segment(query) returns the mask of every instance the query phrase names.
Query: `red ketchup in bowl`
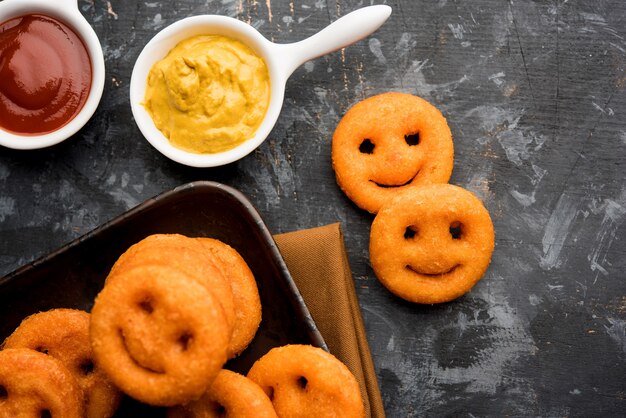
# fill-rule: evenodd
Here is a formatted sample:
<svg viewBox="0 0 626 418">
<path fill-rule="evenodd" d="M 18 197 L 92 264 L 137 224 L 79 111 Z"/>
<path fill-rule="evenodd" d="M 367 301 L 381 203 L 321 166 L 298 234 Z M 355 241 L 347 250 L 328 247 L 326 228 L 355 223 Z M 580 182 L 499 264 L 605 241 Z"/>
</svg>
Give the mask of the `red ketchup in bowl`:
<svg viewBox="0 0 626 418">
<path fill-rule="evenodd" d="M 92 71 L 91 62 L 86 47 L 76 33 L 62 22 L 48 16 L 33 14 L 11 19 L 0 24 L 0 129 L 22 135 L 35 135 L 44 134 L 57 130 L 69 122 L 79 113 L 86 101 L 91 87 Z"/>
</svg>

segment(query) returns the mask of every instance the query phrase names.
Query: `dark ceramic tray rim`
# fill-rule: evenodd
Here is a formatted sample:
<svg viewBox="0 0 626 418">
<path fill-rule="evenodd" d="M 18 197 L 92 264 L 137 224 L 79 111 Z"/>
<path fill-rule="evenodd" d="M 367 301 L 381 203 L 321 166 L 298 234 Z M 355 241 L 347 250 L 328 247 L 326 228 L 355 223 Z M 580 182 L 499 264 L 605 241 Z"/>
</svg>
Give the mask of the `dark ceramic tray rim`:
<svg viewBox="0 0 626 418">
<path fill-rule="evenodd" d="M 257 210 L 243 193 L 229 186 L 214 181 L 196 181 L 182 185 L 151 198 L 124 213 L 54 251 L 18 268 L 12 272 L 0 278 L 0 287 L 7 285 L 25 275 L 35 268 L 47 263 L 73 248 L 87 241 L 95 238 L 104 231 L 119 224 L 140 216 L 157 204 L 165 204 L 183 195 L 218 191 L 235 200 L 252 218 L 270 252 L 289 291 L 294 297 L 293 308 L 298 316 L 298 319 L 306 325 L 311 344 L 328 351 L 328 348 L 303 299 L 271 234 Z"/>
</svg>

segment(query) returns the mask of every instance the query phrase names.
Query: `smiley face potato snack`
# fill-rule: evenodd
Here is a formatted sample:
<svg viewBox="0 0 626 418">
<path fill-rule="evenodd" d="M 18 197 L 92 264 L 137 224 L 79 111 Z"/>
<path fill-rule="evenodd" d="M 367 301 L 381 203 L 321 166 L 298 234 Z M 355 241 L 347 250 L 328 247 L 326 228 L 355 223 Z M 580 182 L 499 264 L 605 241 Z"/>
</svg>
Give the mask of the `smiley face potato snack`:
<svg viewBox="0 0 626 418">
<path fill-rule="evenodd" d="M 258 384 L 270 398 L 279 417 L 292 417 L 311 418 L 330 417 L 363 418 L 365 414 L 364 406 L 357 380 L 345 365 L 331 354 L 319 348 L 307 345 L 294 344 L 274 348 L 254 363 L 247 377 Z"/>
<path fill-rule="evenodd" d="M 108 418 L 113 416 L 121 400 L 121 393 L 110 381 L 101 368 L 94 364 L 89 337 L 89 330 L 90 316 L 88 312 L 72 309 L 54 309 L 49 311 L 33 314 L 22 321 L 18 328 L 3 342 L 3 349 L 20 348 L 27 348 L 44 353 L 60 361 L 73 376 L 84 393 L 85 409 L 85 418 Z"/>
<path fill-rule="evenodd" d="M 13 348 L 0 351 L 0 417 L 43 417 L 84 418 L 84 406 L 83 394 L 78 383 L 67 368 L 58 360 L 51 356 L 26 348 Z"/>
<path fill-rule="evenodd" d="M 229 328 L 233 328 L 235 320 L 235 306 L 231 286 L 216 265 L 217 260 L 195 239 L 178 234 L 155 234 L 147 237 L 130 247 L 116 262 L 107 278 L 107 283 L 116 277 L 118 272 L 133 266 L 156 265 L 165 265 L 180 270 L 211 290 L 216 296 L 224 312 Z"/>
<path fill-rule="evenodd" d="M 208 287 L 218 298 L 232 330 L 228 353 L 229 358 L 235 357 L 244 350 L 253 339 L 260 324 L 262 311 L 257 285 L 253 274 L 245 261 L 237 251 L 228 245 L 216 239 L 208 238 L 191 238 L 178 234 L 156 234 L 147 237 L 129 248 L 116 262 L 113 267 L 107 281 L 116 276 L 116 272 L 121 268 L 150 263 L 162 265 L 168 265 L 186 272 Z M 174 258 L 166 254 L 177 254 Z"/>
<path fill-rule="evenodd" d="M 224 369 L 218 375 L 209 389 L 199 400 L 191 402 L 183 406 L 178 406 L 168 409 L 166 418 L 218 418 L 222 417 L 253 418 L 277 418 L 273 405 L 264 391 L 255 383 L 243 375 Z"/>
<path fill-rule="evenodd" d="M 145 403 L 160 406 L 171 406 L 188 402 L 200 397 L 215 379 L 230 354 L 229 347 L 235 321 L 235 306 L 230 283 L 215 264 L 216 259 L 197 239 L 175 234 L 157 234 L 148 237 L 132 246 L 117 260 L 106 280 L 104 288 L 97 297 L 92 310 L 90 336 L 96 363 L 104 369 L 115 384 L 132 397 Z"/>
<path fill-rule="evenodd" d="M 470 192 L 458 186 L 443 184 L 425 186 L 405 190 L 380 210 L 373 222 L 370 235 L 370 260 L 375 273 L 382 284 L 394 294 L 408 301 L 425 304 L 440 303 L 450 301 L 468 292 L 481 278 L 487 270 L 494 247 L 494 230 L 490 216 L 480 200 Z"/>
<path fill-rule="evenodd" d="M 231 329 L 227 325 L 225 315 L 215 295 L 204 286 L 183 272 L 168 266 L 148 265 L 132 268 L 109 282 L 97 297 L 92 312 L 90 334 L 95 360 L 106 372 L 114 383 L 133 398 L 152 405 L 169 406 L 190 401 L 204 393 L 225 362 Z"/>
<path fill-rule="evenodd" d="M 357 206 L 372 213 L 377 213 L 383 204 L 389 201 L 401 190 L 414 188 L 425 184 L 446 183 L 452 174 L 454 152 L 451 132 L 443 115 L 433 106 L 419 97 L 404 93 L 390 92 L 368 98 L 354 105 L 343 117 L 335 130 L 332 141 L 332 161 L 338 185 Z"/>
</svg>

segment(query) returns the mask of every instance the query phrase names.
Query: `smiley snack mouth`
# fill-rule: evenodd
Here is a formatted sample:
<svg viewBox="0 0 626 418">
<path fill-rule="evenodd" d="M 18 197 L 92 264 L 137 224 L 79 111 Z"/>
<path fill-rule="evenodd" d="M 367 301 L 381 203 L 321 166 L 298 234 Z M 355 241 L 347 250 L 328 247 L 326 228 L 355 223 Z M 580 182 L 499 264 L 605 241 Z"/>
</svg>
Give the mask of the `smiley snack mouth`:
<svg viewBox="0 0 626 418">
<path fill-rule="evenodd" d="M 126 352 L 129 359 L 138 367 L 155 374 L 165 374 L 165 370 L 157 370 L 149 367 L 141 363 L 141 362 L 134 358 L 129 348 L 125 338 L 123 330 L 119 328 L 118 332 L 124 348 Z"/>
<path fill-rule="evenodd" d="M 430 273 L 422 271 L 419 269 L 407 264 L 405 268 L 417 274 L 430 277 L 440 277 L 451 273 L 461 266 L 461 264 L 457 264 L 448 270 L 437 273 Z"/>
<path fill-rule="evenodd" d="M 369 181 L 375 184 L 379 187 L 384 188 L 397 188 L 402 187 L 408 185 L 417 177 L 420 172 L 420 170 L 418 170 L 413 177 L 412 177 L 407 181 L 405 183 L 399 184 L 388 184 L 380 183 L 370 179 Z"/>
</svg>

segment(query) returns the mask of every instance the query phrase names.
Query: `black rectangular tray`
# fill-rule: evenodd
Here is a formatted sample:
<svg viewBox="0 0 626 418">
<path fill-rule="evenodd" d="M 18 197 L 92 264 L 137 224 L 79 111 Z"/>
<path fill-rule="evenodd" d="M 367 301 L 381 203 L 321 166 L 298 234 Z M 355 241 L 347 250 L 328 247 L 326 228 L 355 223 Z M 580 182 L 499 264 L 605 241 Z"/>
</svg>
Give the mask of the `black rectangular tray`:
<svg viewBox="0 0 626 418">
<path fill-rule="evenodd" d="M 245 374 L 256 360 L 274 347 L 292 343 L 308 344 L 328 349 L 309 312 L 281 256 L 271 235 L 260 216 L 245 196 L 233 188 L 214 182 L 201 181 L 187 184 L 153 198 L 62 248 L 19 269 L 0 279 L 0 343 L 19 325 L 23 318 L 34 313 L 60 307 L 90 310 L 95 297 L 103 287 L 104 280 L 115 261 L 128 247 L 149 235 L 157 233 L 177 233 L 194 237 L 211 237 L 221 240 L 236 249 L 246 261 L 256 278 L 262 305 L 262 322 L 254 340 L 240 356 L 228 362 L 226 368 Z M 116 416 L 134 416 L 143 408 L 126 399 Z M 141 410 L 144 415 L 149 410 Z"/>
</svg>

